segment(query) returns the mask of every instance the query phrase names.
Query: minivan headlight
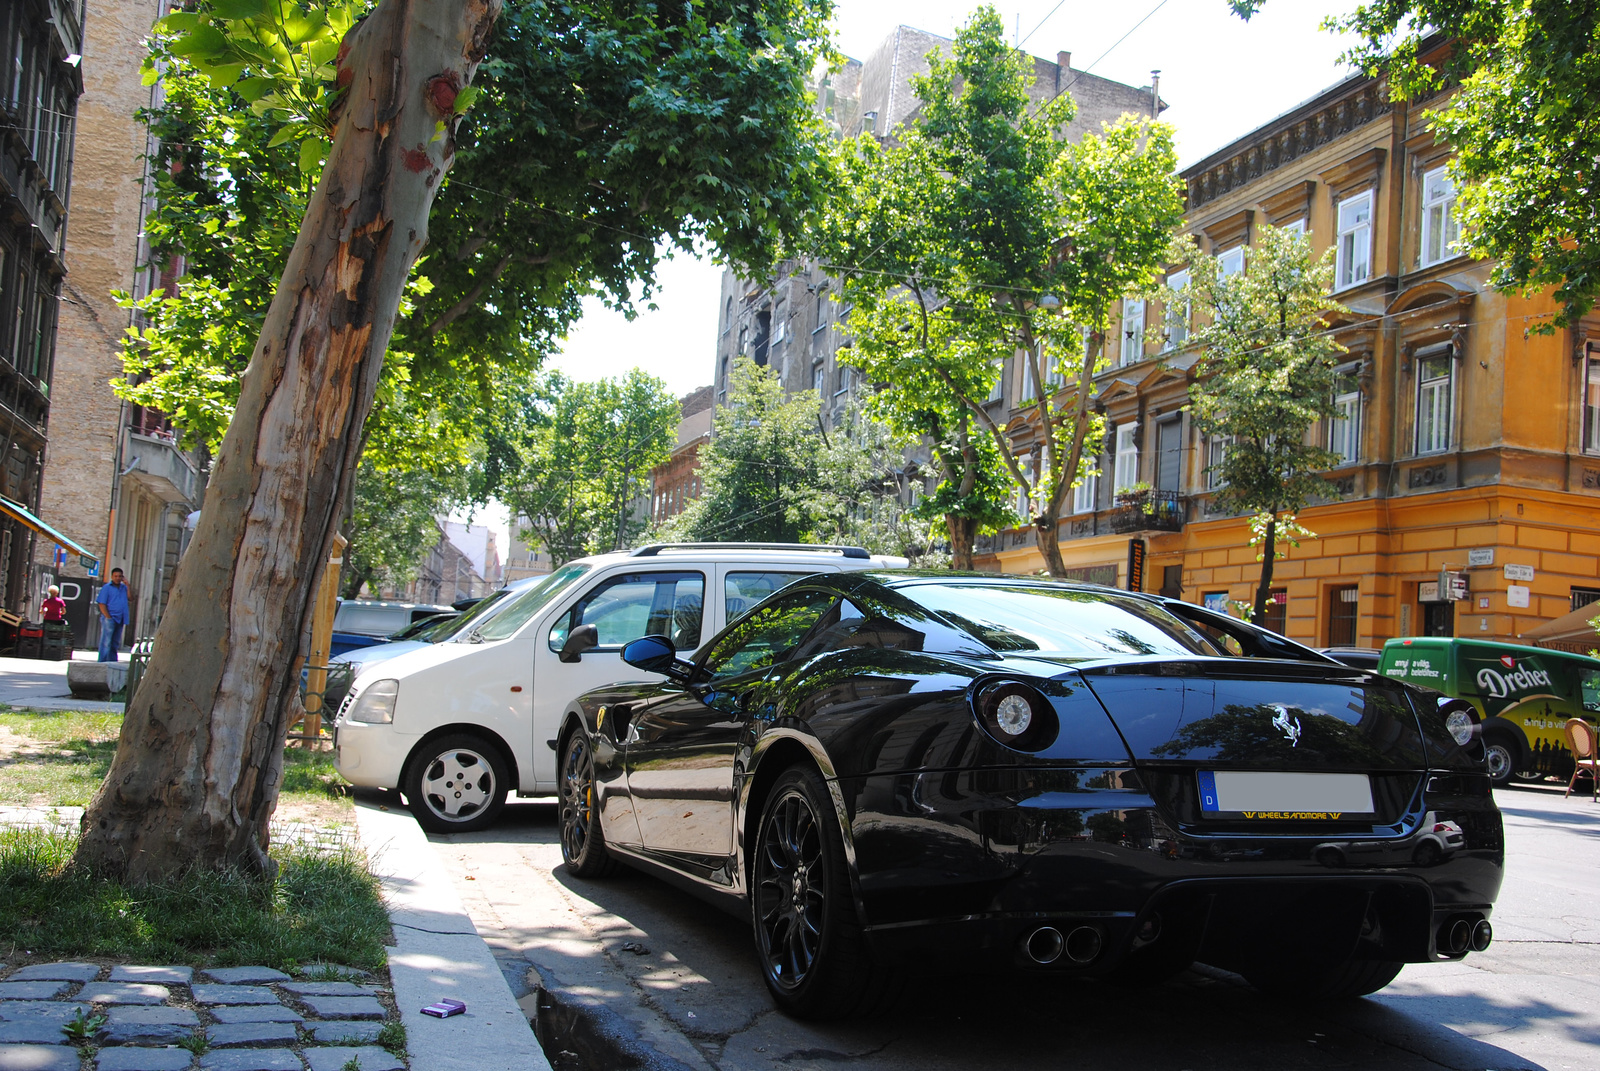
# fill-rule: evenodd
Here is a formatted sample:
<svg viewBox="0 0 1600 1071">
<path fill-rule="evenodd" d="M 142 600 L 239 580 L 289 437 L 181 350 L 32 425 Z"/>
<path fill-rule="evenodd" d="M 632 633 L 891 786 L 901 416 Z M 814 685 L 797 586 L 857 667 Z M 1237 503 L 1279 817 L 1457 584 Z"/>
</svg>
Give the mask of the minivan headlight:
<svg viewBox="0 0 1600 1071">
<path fill-rule="evenodd" d="M 383 679 L 374 682 L 360 693 L 348 714 L 348 720 L 354 722 L 392 724 L 398 689 L 398 681 L 394 679 Z"/>
</svg>

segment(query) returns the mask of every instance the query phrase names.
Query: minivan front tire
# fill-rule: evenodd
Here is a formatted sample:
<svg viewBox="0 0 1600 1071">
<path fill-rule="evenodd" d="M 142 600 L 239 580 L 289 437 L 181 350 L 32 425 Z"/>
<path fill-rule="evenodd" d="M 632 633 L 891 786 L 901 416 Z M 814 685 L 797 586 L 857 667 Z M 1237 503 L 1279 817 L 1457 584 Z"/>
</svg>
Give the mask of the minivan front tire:
<svg viewBox="0 0 1600 1071">
<path fill-rule="evenodd" d="M 441 737 L 422 746 L 409 763 L 402 788 L 417 822 L 427 831 L 437 833 L 461 833 L 481 830 L 495 823 L 503 809 L 509 785 L 505 762 L 496 746 L 473 734 L 459 733 Z"/>
</svg>

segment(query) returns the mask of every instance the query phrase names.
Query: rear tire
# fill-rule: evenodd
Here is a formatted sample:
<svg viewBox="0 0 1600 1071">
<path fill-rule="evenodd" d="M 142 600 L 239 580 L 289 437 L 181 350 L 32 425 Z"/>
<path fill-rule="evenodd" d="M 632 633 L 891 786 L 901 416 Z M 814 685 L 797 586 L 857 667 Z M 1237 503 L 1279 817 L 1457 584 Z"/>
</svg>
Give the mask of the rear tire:
<svg viewBox="0 0 1600 1071">
<path fill-rule="evenodd" d="M 425 830 L 436 833 L 462 833 L 480 830 L 494 824 L 503 809 L 509 784 L 505 763 L 497 747 L 477 735 L 461 733 L 440 737 L 415 754 L 408 766 L 403 788 L 414 816 Z"/>
<path fill-rule="evenodd" d="M 1275 966 L 1269 969 L 1257 969 L 1244 975 L 1252 986 L 1271 996 L 1327 1001 L 1346 1000 L 1368 995 L 1385 988 L 1400 972 L 1405 963 L 1393 961 L 1349 959 L 1333 965 L 1310 963 Z"/>
<path fill-rule="evenodd" d="M 1494 787 L 1505 787 L 1515 781 L 1515 772 L 1521 761 L 1520 749 L 1514 739 L 1504 732 L 1492 732 L 1485 737 L 1486 764 L 1491 782 Z"/>
<path fill-rule="evenodd" d="M 608 854 L 595 806 L 593 753 L 587 734 L 581 729 L 575 729 L 562 740 L 561 749 L 559 832 L 563 859 L 570 872 L 576 877 L 590 879 L 607 877 L 617 873 L 620 864 Z"/>
<path fill-rule="evenodd" d="M 781 773 L 763 807 L 752 856 L 749 896 L 757 956 L 770 994 L 778 1009 L 799 1019 L 823 1020 L 874 1014 L 892 1003 L 901 989 L 899 976 L 872 957 L 855 905 L 842 836 L 828 789 L 821 775 L 809 764 L 798 764 Z"/>
</svg>

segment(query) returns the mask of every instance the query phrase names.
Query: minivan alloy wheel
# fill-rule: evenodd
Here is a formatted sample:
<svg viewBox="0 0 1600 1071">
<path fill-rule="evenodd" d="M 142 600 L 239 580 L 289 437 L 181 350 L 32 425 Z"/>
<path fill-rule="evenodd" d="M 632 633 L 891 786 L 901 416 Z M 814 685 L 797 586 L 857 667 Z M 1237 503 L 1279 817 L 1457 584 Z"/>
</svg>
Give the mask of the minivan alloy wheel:
<svg viewBox="0 0 1600 1071">
<path fill-rule="evenodd" d="M 503 806 L 509 783 L 504 762 L 493 745 L 473 735 L 462 734 L 444 737 L 431 744 L 412 761 L 403 789 L 419 822 L 431 832 L 468 832 L 487 827 L 497 818 Z"/>
</svg>

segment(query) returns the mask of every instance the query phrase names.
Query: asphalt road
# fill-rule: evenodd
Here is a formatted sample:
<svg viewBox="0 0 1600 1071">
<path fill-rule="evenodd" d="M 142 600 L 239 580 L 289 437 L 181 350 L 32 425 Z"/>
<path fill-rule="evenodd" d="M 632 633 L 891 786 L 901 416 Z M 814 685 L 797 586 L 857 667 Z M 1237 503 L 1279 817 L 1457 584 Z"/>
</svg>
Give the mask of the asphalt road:
<svg viewBox="0 0 1600 1071">
<path fill-rule="evenodd" d="M 766 1071 L 772 1069 L 1112 1068 L 1116 1071 L 1227 1071 L 1355 1068 L 1496 1071 L 1600 1068 L 1600 805 L 1547 788 L 1514 788 L 1498 794 L 1508 832 L 1507 880 L 1495 913 L 1496 942 L 1489 951 L 1458 964 L 1409 965 L 1390 987 L 1370 998 L 1322 1009 L 1266 998 L 1232 975 L 1200 968 L 1152 990 L 1130 992 L 1087 983 L 1041 984 L 1011 976 L 924 980 L 904 1009 L 877 1020 L 839 1024 L 800 1024 L 772 1010 L 755 965 L 748 926 L 652 878 L 633 873 L 602 881 L 581 882 L 561 867 L 553 805 L 514 804 L 500 825 L 482 834 L 430 838 L 531 1018 L 537 1011 L 555 1071 L 642 1067 Z"/>
</svg>

